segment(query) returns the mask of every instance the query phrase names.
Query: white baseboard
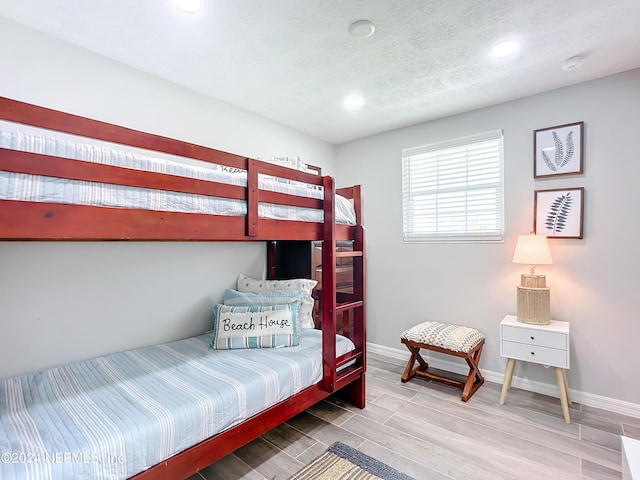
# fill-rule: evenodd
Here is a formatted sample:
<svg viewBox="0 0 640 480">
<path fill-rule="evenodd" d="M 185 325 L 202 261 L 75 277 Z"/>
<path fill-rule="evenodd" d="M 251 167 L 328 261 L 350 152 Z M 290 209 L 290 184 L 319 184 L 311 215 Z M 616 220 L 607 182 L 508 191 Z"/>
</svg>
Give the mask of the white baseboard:
<svg viewBox="0 0 640 480">
<path fill-rule="evenodd" d="M 640 418 L 640 404 L 633 403 L 571 389 L 570 396 L 574 402 L 636 418 Z M 529 380 L 525 378 L 513 376 L 512 386 L 521 389 L 555 397 L 559 397 L 557 385 Z M 406 365 L 410 355 L 408 351 L 375 344 L 367 343 L 368 353 L 384 357 L 400 365 Z M 469 371 L 465 364 L 438 358 L 432 358 L 427 361 L 435 368 L 460 374 L 467 375 Z M 487 381 L 502 384 L 505 372 L 488 371 L 482 368 L 482 374 Z"/>
</svg>

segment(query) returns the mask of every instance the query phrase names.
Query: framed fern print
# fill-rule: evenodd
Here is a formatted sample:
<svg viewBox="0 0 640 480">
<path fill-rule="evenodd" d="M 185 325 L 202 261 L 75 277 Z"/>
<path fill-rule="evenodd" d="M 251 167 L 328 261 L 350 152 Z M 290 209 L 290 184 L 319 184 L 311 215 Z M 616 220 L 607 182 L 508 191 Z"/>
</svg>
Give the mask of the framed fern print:
<svg viewBox="0 0 640 480">
<path fill-rule="evenodd" d="M 536 190 L 534 201 L 534 233 L 549 237 L 583 239 L 583 221 L 584 187 L 575 188 L 544 190 Z"/>
<path fill-rule="evenodd" d="M 534 178 L 547 177 L 583 173 L 583 162 L 584 122 L 575 123 L 557 126 L 534 131 Z"/>
</svg>

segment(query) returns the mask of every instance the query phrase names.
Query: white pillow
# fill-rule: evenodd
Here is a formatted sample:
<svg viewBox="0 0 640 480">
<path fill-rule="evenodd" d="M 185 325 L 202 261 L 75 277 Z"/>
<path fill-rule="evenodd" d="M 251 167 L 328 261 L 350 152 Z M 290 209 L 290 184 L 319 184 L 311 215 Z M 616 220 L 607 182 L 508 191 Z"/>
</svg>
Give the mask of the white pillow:
<svg viewBox="0 0 640 480">
<path fill-rule="evenodd" d="M 315 280 L 308 279 L 272 280 L 264 280 L 254 279 L 241 274 L 237 278 L 237 290 L 241 292 L 259 293 L 260 292 L 278 290 L 299 290 L 302 294 L 302 303 L 299 313 L 299 317 L 302 328 L 314 328 L 313 312 L 314 300 L 311 295 L 313 288 L 319 283 Z"/>
</svg>

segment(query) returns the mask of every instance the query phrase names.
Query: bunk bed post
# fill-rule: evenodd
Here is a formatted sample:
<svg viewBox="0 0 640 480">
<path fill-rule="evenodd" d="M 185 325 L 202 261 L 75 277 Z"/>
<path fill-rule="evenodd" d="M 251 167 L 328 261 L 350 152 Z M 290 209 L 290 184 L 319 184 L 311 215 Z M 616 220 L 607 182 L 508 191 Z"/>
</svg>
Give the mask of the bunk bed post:
<svg viewBox="0 0 640 480">
<path fill-rule="evenodd" d="M 364 224 L 364 214 L 363 209 L 364 207 L 362 193 L 362 189 L 360 185 L 357 185 L 352 187 L 353 194 L 352 195 L 354 207 L 355 212 L 357 221 L 357 225 L 363 228 Z"/>
<path fill-rule="evenodd" d="M 322 297 L 321 301 L 322 311 L 321 320 L 323 355 L 323 380 L 325 391 L 334 392 L 336 385 L 336 366 L 335 362 L 336 354 L 336 276 L 335 263 L 336 253 L 335 230 L 335 190 L 334 179 L 326 175 L 323 179 L 324 197 L 324 217 L 322 259 Z"/>
<path fill-rule="evenodd" d="M 361 216 L 358 216 L 358 224 L 356 227 L 356 235 L 353 249 L 362 251 L 362 256 L 358 257 L 354 257 L 354 279 L 358 279 L 361 281 L 354 281 L 354 297 L 362 301 L 361 307 L 353 309 L 353 329 L 354 335 L 352 338 L 357 350 L 362 351 L 362 356 L 359 360 L 364 370 L 359 379 L 351 383 L 343 389 L 343 396 L 351 403 L 359 408 L 365 408 L 366 398 L 366 377 L 365 377 L 366 365 L 366 261 L 365 257 L 366 253 L 365 230 L 360 221 Z"/>
<path fill-rule="evenodd" d="M 363 199 L 361 185 L 353 186 L 353 202 L 357 221 L 354 245 L 353 250 L 358 250 L 362 252 L 362 257 L 354 257 L 354 279 L 361 279 L 361 282 L 354 282 L 354 294 L 355 298 L 362 300 L 362 307 L 358 309 L 354 312 L 354 324 L 355 336 L 354 341 L 357 348 L 361 348 L 365 352 L 366 334 L 366 243 L 364 224 Z M 363 358 L 363 363 L 366 367 L 366 358 Z"/>
<path fill-rule="evenodd" d="M 363 306 L 354 310 L 354 342 L 359 349 L 364 349 L 366 338 L 366 325 L 365 321 L 366 315 L 366 279 L 365 244 L 364 229 L 360 224 L 356 230 L 356 238 L 354 244 L 354 250 L 359 250 L 363 252 L 363 256 L 354 258 L 354 278 L 363 280 L 360 282 L 354 282 L 354 297 L 362 300 Z"/>
<path fill-rule="evenodd" d="M 259 185 L 258 180 L 259 166 L 259 162 L 254 159 L 247 158 L 247 221 L 246 234 L 250 237 L 256 237 L 258 234 L 258 223 Z"/>
<path fill-rule="evenodd" d="M 276 279 L 278 270 L 277 259 L 277 242 L 272 240 L 267 242 L 267 266 L 266 279 Z"/>
<path fill-rule="evenodd" d="M 360 251 L 361 255 L 353 257 L 353 300 L 361 302 L 361 306 L 353 309 L 351 313 L 353 320 L 353 340 L 357 350 L 361 351 L 362 355 L 358 362 L 364 370 L 358 379 L 348 385 L 340 391 L 341 396 L 358 408 L 365 408 L 366 400 L 366 294 L 366 241 L 364 225 L 363 199 L 361 186 L 357 185 L 346 189 L 339 189 L 338 193 L 352 199 L 356 215 L 356 221 L 353 252 Z"/>
</svg>

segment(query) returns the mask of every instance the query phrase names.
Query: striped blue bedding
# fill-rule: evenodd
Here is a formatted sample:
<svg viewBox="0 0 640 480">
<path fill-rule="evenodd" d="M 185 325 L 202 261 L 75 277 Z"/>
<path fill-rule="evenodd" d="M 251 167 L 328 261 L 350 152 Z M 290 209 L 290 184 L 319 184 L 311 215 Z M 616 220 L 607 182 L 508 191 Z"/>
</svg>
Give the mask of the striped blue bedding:
<svg viewBox="0 0 640 480">
<path fill-rule="evenodd" d="M 98 206 L 234 216 L 247 215 L 246 201 L 219 197 L 126 186 L 0 171 L 0 199 Z M 230 172 L 228 168 L 213 164 L 199 166 L 103 146 L 72 142 L 52 136 L 5 131 L 0 130 L 0 148 L 51 155 L 90 162 L 236 185 L 247 186 L 246 171 Z M 316 222 L 323 222 L 323 210 L 287 205 L 260 203 L 258 207 L 258 216 L 262 218 Z M 323 192 L 298 182 L 285 183 L 260 174 L 259 185 L 260 189 L 319 199 L 323 199 Z M 335 209 L 337 223 L 352 225 L 356 224 L 355 210 L 351 201 L 337 194 Z"/>
<path fill-rule="evenodd" d="M 96 358 L 0 381 L 0 479 L 126 479 L 211 436 L 231 427 L 319 381 L 322 374 L 321 331 L 305 329 L 299 347 L 216 351 L 208 349 L 210 334 Z M 351 341 L 341 336 L 337 337 L 337 356 L 354 349 Z"/>
</svg>

